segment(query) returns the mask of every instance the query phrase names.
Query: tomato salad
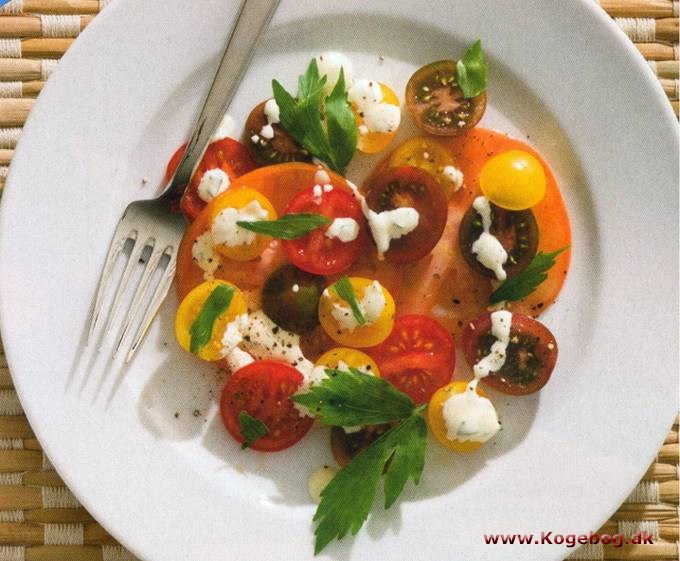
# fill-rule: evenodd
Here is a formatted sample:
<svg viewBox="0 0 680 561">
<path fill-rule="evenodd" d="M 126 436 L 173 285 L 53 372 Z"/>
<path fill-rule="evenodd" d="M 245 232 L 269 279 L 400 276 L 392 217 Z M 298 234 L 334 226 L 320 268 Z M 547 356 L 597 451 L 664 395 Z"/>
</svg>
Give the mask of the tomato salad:
<svg viewBox="0 0 680 561">
<path fill-rule="evenodd" d="M 189 221 L 178 255 L 176 281 L 179 301 L 175 328 L 180 345 L 199 359 L 216 363 L 228 376 L 219 405 L 227 434 L 251 449 L 270 453 L 296 444 L 313 427 L 332 427 L 332 451 L 340 466 L 370 456 L 361 452 L 370 447 L 387 479 L 404 434 L 424 444 L 425 421 L 436 440 L 455 452 L 472 452 L 496 435 L 501 424 L 484 387 L 515 396 L 538 392 L 549 380 L 557 360 L 557 341 L 537 318 L 555 301 L 567 274 L 571 238 L 569 220 L 555 177 L 539 153 L 523 141 L 477 126 L 486 109 L 487 64 L 478 40 L 460 60 L 442 60 L 425 65 L 410 77 L 403 100 L 407 113 L 422 133 L 396 146 L 391 145 L 402 118 L 399 96 L 386 84 L 353 76 L 351 60 L 336 52 L 314 57 L 293 95 L 273 80 L 273 97 L 257 104 L 245 122 L 242 141 L 221 137 L 209 147 L 179 205 Z M 343 175 L 356 150 L 383 156 L 360 187 Z M 337 476 L 325 476 L 318 515 L 323 519 L 336 507 L 332 499 L 352 474 L 342 469 Z M 322 521 L 317 529 L 317 549 L 344 533 L 342 526 L 330 529 Z M 461 356 L 474 372 L 469 381 L 455 365 Z M 183 151 L 181 146 L 167 166 L 170 178 Z"/>
</svg>

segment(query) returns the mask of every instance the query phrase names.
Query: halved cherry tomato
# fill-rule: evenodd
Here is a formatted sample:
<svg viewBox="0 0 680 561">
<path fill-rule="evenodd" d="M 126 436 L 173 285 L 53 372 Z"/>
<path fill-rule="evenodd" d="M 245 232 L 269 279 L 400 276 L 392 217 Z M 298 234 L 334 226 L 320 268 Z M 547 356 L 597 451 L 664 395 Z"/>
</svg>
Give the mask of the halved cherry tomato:
<svg viewBox="0 0 680 561">
<path fill-rule="evenodd" d="M 228 258 L 239 261 L 248 261 L 259 257 L 267 247 L 271 240 L 269 236 L 258 234 L 253 234 L 253 242 L 246 244 L 230 246 L 223 243 L 216 237 L 215 220 L 222 212 L 228 209 L 241 210 L 249 204 L 255 202 L 267 213 L 261 220 L 273 220 L 277 218 L 276 212 L 270 201 L 263 195 L 257 191 L 243 187 L 241 188 L 231 188 L 221 194 L 214 200 L 214 204 L 211 208 L 211 218 L 210 222 L 213 233 L 213 238 L 216 243 L 215 248 L 218 252 Z"/>
<path fill-rule="evenodd" d="M 334 340 L 342 345 L 361 348 L 377 345 L 386 339 L 391 332 L 394 322 L 395 303 L 392 297 L 385 287 L 381 286 L 381 290 L 386 303 L 378 318 L 364 325 L 357 325 L 352 331 L 345 328 L 333 317 L 334 305 L 338 304 L 349 310 L 349 305 L 337 295 L 333 289 L 326 289 L 322 295 L 319 304 L 319 320 L 325 332 Z M 363 299 L 366 290 L 374 281 L 370 279 L 358 277 L 350 277 L 349 280 L 356 297 L 359 302 Z"/>
<path fill-rule="evenodd" d="M 446 223 L 447 213 L 447 200 L 442 187 L 429 173 L 422 169 L 409 166 L 403 166 L 386 169 L 371 179 L 366 187 L 366 201 L 369 207 L 376 212 L 380 212 L 403 207 L 411 207 L 416 209 L 419 215 L 418 226 L 410 233 L 400 238 L 391 241 L 389 250 L 384 254 L 388 260 L 398 263 L 408 263 L 416 261 L 429 253 L 441 238 Z"/>
<path fill-rule="evenodd" d="M 391 424 L 382 424 L 380 425 L 369 425 L 356 432 L 346 433 L 342 427 L 332 427 L 331 434 L 331 450 L 335 459 L 341 467 L 345 467 L 352 459 L 376 440 L 391 428 Z"/>
<path fill-rule="evenodd" d="M 329 350 L 316 360 L 316 365 L 323 366 L 330 368 L 337 368 L 341 362 L 347 367 L 355 368 L 369 374 L 376 376 L 380 376 L 379 368 L 373 359 L 366 354 L 356 349 L 341 347 L 337 347 Z"/>
<path fill-rule="evenodd" d="M 536 253 L 539 241 L 539 234 L 537 222 L 531 210 L 517 211 L 509 211 L 491 204 L 491 213 L 492 221 L 490 233 L 496 237 L 508 254 L 508 259 L 503 267 L 508 277 L 514 276 L 528 266 Z M 459 238 L 459 246 L 463 256 L 472 269 L 489 278 L 496 278 L 495 272 L 481 264 L 472 250 L 473 245 L 483 232 L 482 218 L 472 205 L 463 217 L 460 225 Z"/>
<path fill-rule="evenodd" d="M 440 183 L 448 199 L 461 185 L 454 181 L 451 174 L 446 173 L 448 167 L 456 168 L 456 163 L 450 151 L 435 139 L 420 136 L 409 139 L 395 149 L 390 157 L 388 166 L 393 167 L 408 166 L 420 168 L 431 174 Z"/>
<path fill-rule="evenodd" d="M 530 317 L 513 312 L 511 324 L 510 341 L 506 351 L 506 360 L 504 366 L 497 372 L 482 378 L 482 382 L 506 394 L 523 395 L 536 392 L 548 382 L 556 363 L 558 352 L 557 344 L 554 337 L 547 327 Z M 495 339 L 491 332 L 491 315 L 487 313 L 465 326 L 462 335 L 463 353 L 471 367 L 488 354 Z"/>
<path fill-rule="evenodd" d="M 233 139 L 226 137 L 210 144 L 207 149 L 180 201 L 180 209 L 191 222 L 207 204 L 198 196 L 198 186 L 204 173 L 208 170 L 218 168 L 223 170 L 231 180 L 251 171 L 257 167 L 244 145 Z M 186 143 L 179 147 L 170 160 L 166 168 L 165 181 L 169 181 L 174 174 L 186 149 Z"/>
<path fill-rule="evenodd" d="M 468 382 L 462 381 L 455 381 L 437 390 L 432 397 L 429 403 L 427 411 L 427 417 L 428 425 L 436 439 L 445 447 L 454 451 L 463 452 L 468 452 L 473 451 L 482 446 L 483 442 L 452 440 L 448 438 L 447 429 L 443 414 L 443 405 L 452 395 L 466 392 L 468 387 Z M 476 391 L 482 397 L 486 397 L 485 393 L 477 386 Z"/>
<path fill-rule="evenodd" d="M 227 431 L 239 442 L 244 442 L 239 421 L 239 414 L 243 411 L 265 423 L 269 434 L 253 442 L 251 449 L 263 451 L 278 451 L 289 447 L 299 441 L 311 427 L 314 420 L 310 417 L 301 417 L 290 398 L 298 389 L 303 379 L 302 374 L 290 365 L 268 360 L 258 360 L 236 371 L 228 380 L 222 392 L 220 403 L 221 416 Z"/>
<path fill-rule="evenodd" d="M 216 280 L 205 282 L 194 288 L 181 302 L 176 313 L 175 326 L 176 338 L 183 349 L 190 352 L 191 338 L 190 329 L 200 312 L 208 297 L 218 285 L 232 287 L 235 291 L 229 306 L 214 322 L 210 341 L 195 354 L 200 358 L 209 361 L 215 361 L 222 358 L 222 339 L 227 326 L 232 321 L 238 316 L 247 312 L 247 307 L 241 291 L 234 285 L 225 281 Z"/>
<path fill-rule="evenodd" d="M 487 98 L 486 91 L 470 99 L 464 98 L 462 91 L 456 83 L 456 61 L 450 60 L 443 60 L 428 64 L 415 72 L 409 80 L 406 90 L 406 105 L 416 125 L 425 132 L 436 135 L 445 136 L 457 135 L 475 126 L 485 112 Z"/>
<path fill-rule="evenodd" d="M 382 377 L 392 383 L 395 387 L 408 395 L 418 404 L 427 403 L 435 391 L 451 381 L 455 365 L 455 351 L 453 338 L 437 321 L 426 316 L 413 314 L 398 317 L 388 338 L 378 346 L 367 350 L 368 354 L 374 358 L 380 369 Z"/>
<path fill-rule="evenodd" d="M 369 131 L 364 134 L 361 133 L 361 126 L 365 127 L 364 116 L 359 111 L 356 106 L 352 106 L 359 132 L 357 139 L 357 149 L 362 152 L 368 154 L 378 153 L 386 149 L 396 134 L 396 129 L 390 132 L 377 132 Z M 391 105 L 399 107 L 399 100 L 395 92 L 385 84 L 379 83 L 383 99 L 382 102 Z"/>
<path fill-rule="evenodd" d="M 311 162 L 313 157 L 279 124 L 272 124 L 273 138 L 262 137 L 262 128 L 269 124 L 264 111 L 266 101 L 262 101 L 252 110 L 246 122 L 243 140 L 253 159 L 261 165 L 269 165 L 293 162 Z"/>
<path fill-rule="evenodd" d="M 329 225 L 319 228 L 302 237 L 292 240 L 282 240 L 282 246 L 289 260 L 302 270 L 319 275 L 330 275 L 340 273 L 352 265 L 358 258 L 366 238 L 366 222 L 359 203 L 351 194 L 344 190 L 334 188 L 328 192 L 323 191 L 315 196 L 314 188 L 308 188 L 294 196 L 286 208 L 286 213 L 314 213 L 323 215 L 332 221 L 336 218 L 351 218 L 359 224 L 359 235 L 354 241 L 344 242 L 336 238 L 330 238 L 325 235 Z"/>
<path fill-rule="evenodd" d="M 479 179 L 480 188 L 486 197 L 495 204 L 503 208 L 516 211 L 527 209 L 535 205 L 542 200 L 546 192 L 546 176 L 543 168 L 538 159 L 528 152 L 520 150 L 509 150 L 491 158 L 481 168 Z"/>
</svg>

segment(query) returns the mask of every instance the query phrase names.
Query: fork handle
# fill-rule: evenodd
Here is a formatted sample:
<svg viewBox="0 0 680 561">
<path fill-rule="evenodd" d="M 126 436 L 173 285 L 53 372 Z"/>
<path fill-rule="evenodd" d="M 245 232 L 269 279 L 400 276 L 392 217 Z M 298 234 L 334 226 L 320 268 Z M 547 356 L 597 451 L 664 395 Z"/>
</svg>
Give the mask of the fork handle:
<svg viewBox="0 0 680 561">
<path fill-rule="evenodd" d="M 163 199 L 176 200 L 180 198 L 205 150 L 228 108 L 252 58 L 257 41 L 267 27 L 279 3 L 279 0 L 244 0 L 230 35 L 213 81 L 183 157 L 171 182 L 162 195 Z"/>
</svg>

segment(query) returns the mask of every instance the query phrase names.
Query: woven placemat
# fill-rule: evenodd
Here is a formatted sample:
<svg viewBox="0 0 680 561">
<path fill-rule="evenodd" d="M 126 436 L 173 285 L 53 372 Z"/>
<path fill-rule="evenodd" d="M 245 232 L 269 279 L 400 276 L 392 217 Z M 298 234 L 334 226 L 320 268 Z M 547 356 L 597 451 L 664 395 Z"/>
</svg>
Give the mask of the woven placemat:
<svg viewBox="0 0 680 561">
<path fill-rule="evenodd" d="M 35 437 L 19 403 L 0 342 L 0 561 L 130 561 L 136 559 L 123 548 L 82 508 L 54 470 Z M 78 35 L 110 0 L 13 0 L 0 10 L 0 186 L 1 190 L 23 124 L 45 82 L 61 57 Z M 661 561 L 679 559 L 679 525 L 678 518 L 679 480 L 678 459 L 678 419 L 647 473 L 631 495 L 598 533 L 632 535 L 642 531 L 653 535 L 653 544 L 616 546 L 589 545 L 576 550 L 569 559 L 594 560 L 632 560 Z M 601 0 L 600 4 L 610 14 L 643 54 L 658 77 L 677 116 L 679 91 L 678 0 Z"/>
</svg>

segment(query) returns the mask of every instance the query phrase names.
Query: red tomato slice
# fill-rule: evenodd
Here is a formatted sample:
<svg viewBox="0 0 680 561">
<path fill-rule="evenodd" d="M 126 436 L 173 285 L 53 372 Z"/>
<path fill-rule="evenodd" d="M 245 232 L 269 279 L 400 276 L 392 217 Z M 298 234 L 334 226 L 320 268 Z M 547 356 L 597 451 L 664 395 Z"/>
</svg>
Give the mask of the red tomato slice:
<svg viewBox="0 0 680 561">
<path fill-rule="evenodd" d="M 328 238 L 325 234 L 328 226 L 317 229 L 302 237 L 292 240 L 283 240 L 282 246 L 289 260 L 299 268 L 310 273 L 321 275 L 330 275 L 342 272 L 351 266 L 358 258 L 365 240 L 366 222 L 360 205 L 353 196 L 344 190 L 334 189 L 315 197 L 313 188 L 308 188 L 295 195 L 286 208 L 286 213 L 313 213 L 320 214 L 331 220 L 338 218 L 351 218 L 358 222 L 360 229 L 359 235 L 354 241 L 343 242 L 336 238 Z"/>
<path fill-rule="evenodd" d="M 262 451 L 278 451 L 289 447 L 297 442 L 306 434 L 313 424 L 313 418 L 300 416 L 289 397 L 297 391 L 303 379 L 302 374 L 294 368 L 286 364 L 267 360 L 259 360 L 238 370 L 228 379 L 221 396 L 220 406 L 222 419 L 227 430 L 238 442 L 244 442 L 240 429 L 239 414 L 243 411 L 264 423 L 269 431 L 267 435 L 255 441 L 250 448 Z"/>
<path fill-rule="evenodd" d="M 204 173 L 209 170 L 219 168 L 223 170 L 231 180 L 251 171 L 257 167 L 245 146 L 236 140 L 229 138 L 224 138 L 210 144 L 207 149 L 180 201 L 180 208 L 189 221 L 193 221 L 207 203 L 198 196 L 198 186 Z M 165 177 L 166 182 L 172 178 L 180 162 L 187 145 L 183 144 L 174 154 L 167 165 Z"/>
<path fill-rule="evenodd" d="M 387 259 L 396 263 L 410 263 L 418 260 L 428 254 L 435 246 L 441 237 L 446 224 L 448 203 L 444 190 L 434 177 L 424 169 L 408 166 L 398 166 L 378 171 L 366 184 L 366 202 L 371 209 L 377 212 L 387 211 L 402 207 L 412 207 L 418 211 L 419 218 L 417 227 L 410 233 L 398 239 L 392 240 L 389 250 L 384 254 Z"/>
<path fill-rule="evenodd" d="M 485 384 L 506 394 L 523 395 L 536 392 L 548 382 L 557 360 L 558 350 L 554 336 L 542 323 L 528 316 L 513 313 L 510 334 L 510 341 L 506 353 L 506 361 L 501 370 L 481 379 Z M 488 354 L 491 346 L 496 339 L 491 333 L 491 315 L 486 313 L 465 326 L 462 335 L 463 352 L 468 363 L 472 366 Z"/>
<path fill-rule="evenodd" d="M 397 317 L 391 334 L 383 343 L 366 351 L 377 363 L 381 373 L 381 377 L 387 380 L 400 390 L 410 396 L 417 405 L 428 402 L 435 391 L 451 381 L 455 365 L 455 350 L 453 338 L 437 321 L 426 316 L 416 314 Z"/>
</svg>

